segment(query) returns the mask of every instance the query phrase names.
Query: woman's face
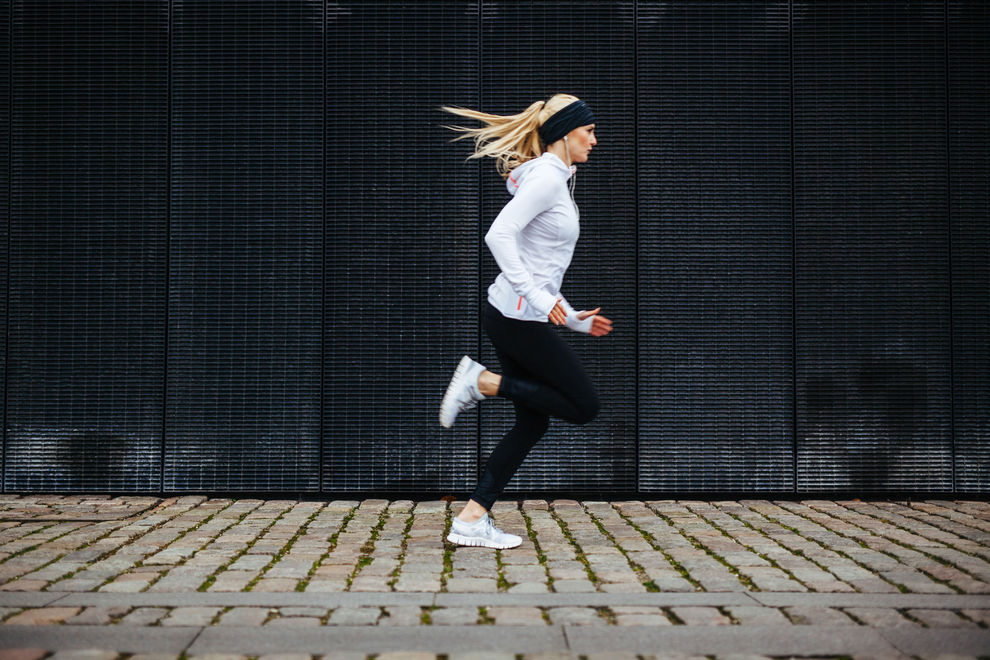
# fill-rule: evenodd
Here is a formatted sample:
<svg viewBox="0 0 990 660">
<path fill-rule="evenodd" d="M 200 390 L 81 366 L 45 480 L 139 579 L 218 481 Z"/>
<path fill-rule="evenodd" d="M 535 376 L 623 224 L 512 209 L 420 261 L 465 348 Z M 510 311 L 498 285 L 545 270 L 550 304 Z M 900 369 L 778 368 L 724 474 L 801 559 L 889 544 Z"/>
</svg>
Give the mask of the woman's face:
<svg viewBox="0 0 990 660">
<path fill-rule="evenodd" d="M 598 143 L 594 133 L 595 127 L 595 123 L 575 128 L 567 135 L 569 152 L 571 161 L 575 163 L 582 163 L 588 161 L 591 149 Z"/>
</svg>

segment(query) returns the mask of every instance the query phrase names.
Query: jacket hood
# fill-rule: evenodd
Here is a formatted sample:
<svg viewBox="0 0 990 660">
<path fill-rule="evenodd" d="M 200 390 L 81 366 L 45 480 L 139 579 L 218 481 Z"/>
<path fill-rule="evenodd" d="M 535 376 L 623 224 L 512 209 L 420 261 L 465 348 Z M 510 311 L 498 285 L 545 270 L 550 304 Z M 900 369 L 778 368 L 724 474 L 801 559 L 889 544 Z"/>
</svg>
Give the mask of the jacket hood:
<svg viewBox="0 0 990 660">
<path fill-rule="evenodd" d="M 576 166 L 569 167 L 557 156 L 549 152 L 544 152 L 540 157 L 529 160 L 512 170 L 506 180 L 506 186 L 510 194 L 514 195 L 523 181 L 537 169 L 550 168 L 560 173 L 564 182 L 576 171 Z"/>
</svg>

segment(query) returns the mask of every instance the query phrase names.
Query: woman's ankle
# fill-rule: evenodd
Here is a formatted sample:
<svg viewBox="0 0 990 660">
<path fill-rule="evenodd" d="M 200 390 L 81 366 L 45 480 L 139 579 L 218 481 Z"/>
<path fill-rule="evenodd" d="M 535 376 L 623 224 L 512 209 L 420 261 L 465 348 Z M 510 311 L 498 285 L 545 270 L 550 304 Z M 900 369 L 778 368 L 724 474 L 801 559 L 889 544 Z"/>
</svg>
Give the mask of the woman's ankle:
<svg viewBox="0 0 990 660">
<path fill-rule="evenodd" d="M 486 396 L 497 396 L 501 380 L 501 375 L 485 370 L 478 376 L 478 388 L 481 393 Z"/>
<path fill-rule="evenodd" d="M 474 522 L 482 517 L 487 513 L 487 509 L 470 499 L 468 503 L 457 516 L 457 518 L 465 522 Z"/>
</svg>

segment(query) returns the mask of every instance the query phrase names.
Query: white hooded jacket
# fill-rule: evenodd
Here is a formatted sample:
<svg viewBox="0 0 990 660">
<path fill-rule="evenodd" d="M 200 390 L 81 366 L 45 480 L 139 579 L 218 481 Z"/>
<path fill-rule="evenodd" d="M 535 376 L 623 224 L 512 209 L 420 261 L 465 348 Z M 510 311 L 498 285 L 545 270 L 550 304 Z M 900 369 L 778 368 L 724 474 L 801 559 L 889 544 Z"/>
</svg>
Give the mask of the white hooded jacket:
<svg viewBox="0 0 990 660">
<path fill-rule="evenodd" d="M 501 271 L 488 290 L 488 301 L 506 317 L 546 322 L 558 298 L 567 314 L 566 321 L 568 328 L 590 334 L 592 317 L 579 322 L 577 314 L 560 292 L 563 276 L 570 263 L 579 233 L 578 213 L 567 187 L 567 181 L 577 168 L 570 168 L 554 154 L 545 151 L 541 157 L 532 159 L 515 168 L 506 180 L 507 189 L 513 197 L 496 217 L 484 238 Z"/>
</svg>

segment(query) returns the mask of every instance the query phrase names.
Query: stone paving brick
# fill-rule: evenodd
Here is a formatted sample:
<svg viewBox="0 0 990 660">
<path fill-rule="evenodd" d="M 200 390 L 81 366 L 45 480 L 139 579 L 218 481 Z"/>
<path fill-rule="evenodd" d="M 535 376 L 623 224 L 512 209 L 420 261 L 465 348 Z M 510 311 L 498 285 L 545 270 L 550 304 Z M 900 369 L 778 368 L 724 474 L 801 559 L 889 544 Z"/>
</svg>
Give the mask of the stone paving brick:
<svg viewBox="0 0 990 660">
<path fill-rule="evenodd" d="M 258 660 L 311 660 L 311 656 L 307 654 L 302 654 L 283 653 L 279 654 L 265 654 L 258 657 Z"/>
<path fill-rule="evenodd" d="M 865 625 L 878 628 L 894 628 L 901 627 L 916 628 L 920 625 L 905 617 L 894 608 L 888 608 L 849 607 L 842 610 L 859 620 Z"/>
<path fill-rule="evenodd" d="M 960 612 L 970 619 L 978 623 L 982 623 L 985 627 L 990 627 L 990 610 L 984 609 L 964 609 Z"/>
<path fill-rule="evenodd" d="M 698 606 L 700 607 L 674 607 L 670 608 L 671 612 L 686 625 L 731 625 L 731 620 L 714 607 Z"/>
<path fill-rule="evenodd" d="M 446 591 L 451 592 L 498 592 L 498 585 L 496 579 L 492 578 L 468 577 L 456 577 L 447 579 Z"/>
<path fill-rule="evenodd" d="M 608 625 L 607 621 L 601 617 L 595 609 L 590 607 L 552 607 L 547 610 L 550 619 L 553 624 L 584 625 Z"/>
<path fill-rule="evenodd" d="M 347 584 L 346 580 L 335 580 L 314 578 L 306 585 L 305 592 L 341 592 L 346 590 Z"/>
<path fill-rule="evenodd" d="M 4 622 L 5 625 L 46 625 L 62 623 L 66 620 L 78 614 L 83 609 L 80 607 L 44 607 L 40 608 L 33 608 L 27 609 L 11 617 Z"/>
<path fill-rule="evenodd" d="M 830 607 L 812 606 L 790 606 L 782 609 L 794 624 L 803 625 L 836 626 L 853 626 L 858 624 L 841 611 Z"/>
<path fill-rule="evenodd" d="M 595 585 L 589 580 L 554 580 L 553 585 L 553 591 L 560 593 L 578 593 L 593 592 L 597 591 Z"/>
<path fill-rule="evenodd" d="M 131 609 L 125 606 L 117 607 L 104 607 L 92 606 L 85 608 L 80 612 L 74 616 L 65 620 L 65 624 L 78 625 L 108 625 L 114 620 L 123 616 Z"/>
<path fill-rule="evenodd" d="M 429 612 L 432 625 L 467 625 L 477 623 L 480 619 L 480 615 L 477 607 L 447 607 L 443 608 L 434 609 Z"/>
<path fill-rule="evenodd" d="M 73 592 L 77 593 L 91 591 L 97 588 L 103 583 L 103 579 L 66 579 L 50 584 L 45 591 L 60 592 Z"/>
<path fill-rule="evenodd" d="M 238 592 L 246 590 L 248 584 L 256 577 L 258 573 L 253 571 L 225 571 L 218 576 L 215 580 L 207 589 L 208 592 Z"/>
<path fill-rule="evenodd" d="M 808 504 L 786 503 L 785 507 L 822 524 L 830 529 L 840 529 L 844 535 L 862 542 L 872 550 L 892 554 L 899 558 L 910 557 L 925 565 L 938 563 L 924 557 L 915 551 L 892 542 L 875 532 L 884 532 L 900 540 L 916 541 L 921 537 L 901 532 L 872 518 L 864 522 L 865 516 L 858 515 L 833 502 L 821 501 L 809 501 Z M 885 555 L 872 554 L 866 555 L 859 550 L 859 561 L 866 564 L 887 580 L 907 587 L 911 592 L 930 593 L 954 593 L 951 589 L 933 580 L 920 571 L 900 563 Z M 867 523 L 871 529 L 864 529 L 854 523 L 858 521 Z"/>
<path fill-rule="evenodd" d="M 543 626 L 547 624 L 542 615 L 540 608 L 536 607 L 504 606 L 487 607 L 487 615 L 493 619 L 496 625 L 525 626 Z"/>
<path fill-rule="evenodd" d="M 613 606 L 609 608 L 615 620 L 615 625 L 622 626 L 670 626 L 674 624 L 664 613 L 662 609 L 658 607 L 638 606 Z"/>
<path fill-rule="evenodd" d="M 349 591 L 356 592 L 380 592 L 391 591 L 391 587 L 389 583 L 391 580 L 391 576 L 377 575 L 370 575 L 360 574 L 352 580 Z"/>
<path fill-rule="evenodd" d="M 394 591 L 415 592 L 439 592 L 441 587 L 440 571 L 435 574 L 402 573 L 394 585 Z"/>
<path fill-rule="evenodd" d="M 957 628 L 976 627 L 975 623 L 961 617 L 950 610 L 928 609 L 917 608 L 907 610 L 907 614 L 921 622 L 929 627 L 948 627 Z"/>
<path fill-rule="evenodd" d="M 178 660 L 181 656 L 173 654 L 163 653 L 157 654 L 135 654 L 130 656 L 127 660 Z"/>
<path fill-rule="evenodd" d="M 216 615 L 223 609 L 219 607 L 179 607 L 172 609 L 167 616 L 159 622 L 161 626 L 206 626 L 210 625 Z"/>
<path fill-rule="evenodd" d="M 221 615 L 218 624 L 226 626 L 257 626 L 263 624 L 273 610 L 265 607 L 235 607 Z"/>
<path fill-rule="evenodd" d="M 266 579 L 262 579 L 253 585 L 251 591 L 266 593 L 285 592 L 289 592 L 294 591 L 296 585 L 299 581 L 295 579 L 281 578 L 270 578 Z"/>
<path fill-rule="evenodd" d="M 136 593 L 140 592 L 150 585 L 160 575 L 157 573 L 127 573 L 117 577 L 115 580 L 99 587 L 98 591 L 104 592 L 121 593 Z"/>
<path fill-rule="evenodd" d="M 119 654 L 115 651 L 111 651 L 98 649 L 81 649 L 77 650 L 63 650 L 55 652 L 50 658 L 52 660 L 116 660 Z"/>
<path fill-rule="evenodd" d="M 843 512 L 842 517 L 872 532 L 893 540 L 923 549 L 927 553 L 951 562 L 955 566 L 945 566 L 919 553 L 906 549 L 901 549 L 899 558 L 906 563 L 911 560 L 911 565 L 972 593 L 986 593 L 990 588 L 990 563 L 981 559 L 972 557 L 953 547 L 961 539 L 956 535 L 900 515 L 875 504 L 863 502 L 843 502 L 841 507 L 834 509 Z M 972 573 L 972 577 L 963 573 L 959 568 Z M 908 527 L 909 531 L 904 530 L 899 527 Z"/>
<path fill-rule="evenodd" d="M 151 607 L 138 607 L 133 610 L 122 618 L 118 623 L 120 625 L 130 625 L 143 626 L 154 625 L 161 619 L 168 614 L 167 608 Z"/>
<path fill-rule="evenodd" d="M 739 513 L 748 523 L 769 534 L 783 546 L 792 551 L 800 550 L 804 556 L 812 558 L 840 580 L 861 592 L 872 593 L 898 593 L 897 587 L 875 576 L 872 572 L 857 564 L 853 558 L 839 553 L 858 555 L 864 559 L 876 558 L 880 554 L 871 551 L 864 555 L 858 543 L 790 510 L 785 501 L 779 505 L 763 500 L 743 500 L 739 503 L 743 505 L 752 513 Z"/>
<path fill-rule="evenodd" d="M 377 607 L 349 607 L 343 606 L 334 610 L 327 622 L 330 625 L 375 625 L 381 614 L 381 610 Z"/>
<path fill-rule="evenodd" d="M 653 582 L 661 592 L 668 592 L 672 591 L 681 592 L 693 592 L 695 589 L 691 582 L 686 579 L 676 570 L 672 569 L 649 567 L 645 567 L 644 570 L 649 580 Z"/>
<path fill-rule="evenodd" d="M 646 592 L 647 590 L 644 585 L 638 582 L 604 582 L 599 584 L 600 591 L 608 593 L 639 593 Z"/>
<path fill-rule="evenodd" d="M 436 660 L 436 655 L 432 653 L 422 652 L 408 652 L 391 651 L 376 655 L 376 660 Z"/>
<path fill-rule="evenodd" d="M 422 609 L 418 606 L 389 606 L 383 608 L 384 612 L 376 624 L 380 626 L 415 626 L 422 625 Z"/>
<path fill-rule="evenodd" d="M 550 576 L 557 580 L 567 580 L 572 579 L 583 580 L 587 580 L 589 576 L 586 568 L 581 562 L 575 561 L 567 561 L 565 562 L 550 562 L 548 570 Z"/>
<path fill-rule="evenodd" d="M 780 610 L 770 607 L 748 606 L 727 606 L 726 610 L 737 620 L 740 625 L 778 625 L 787 626 L 792 625 L 790 621 Z"/>
<path fill-rule="evenodd" d="M 43 649 L 38 649 L 28 648 L 26 649 L 0 649 L 0 660 L 39 660 L 49 653 Z"/>
<path fill-rule="evenodd" d="M 317 627 L 321 625 L 321 619 L 314 617 L 279 617 L 269 621 L 264 625 L 276 628 L 296 628 Z"/>
<path fill-rule="evenodd" d="M 18 579 L 0 586 L 0 591 L 41 591 L 48 585 L 48 581 L 42 580 Z"/>
<path fill-rule="evenodd" d="M 516 660 L 516 654 L 512 653 L 497 652 L 491 651 L 475 651 L 473 652 L 453 652 L 448 654 L 448 660 Z"/>
<path fill-rule="evenodd" d="M 292 607 L 284 607 L 278 608 L 278 614 L 282 617 L 310 617 L 323 618 L 331 611 L 326 607 L 310 606 L 294 606 Z"/>
</svg>

